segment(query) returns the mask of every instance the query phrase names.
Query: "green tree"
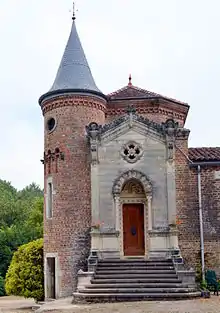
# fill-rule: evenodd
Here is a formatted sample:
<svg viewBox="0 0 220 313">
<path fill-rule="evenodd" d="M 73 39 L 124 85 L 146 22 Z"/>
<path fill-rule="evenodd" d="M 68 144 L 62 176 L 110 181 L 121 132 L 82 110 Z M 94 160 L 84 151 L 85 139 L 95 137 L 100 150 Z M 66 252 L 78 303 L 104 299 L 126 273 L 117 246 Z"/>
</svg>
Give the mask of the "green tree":
<svg viewBox="0 0 220 313">
<path fill-rule="evenodd" d="M 10 265 L 6 275 L 5 286 L 6 294 L 11 295 L 22 296 L 26 298 L 33 298 L 38 301 L 43 300 L 44 296 L 43 259 L 43 239 L 39 239 L 26 244 L 21 246 L 14 254 Z"/>
<path fill-rule="evenodd" d="M 17 219 L 18 217 L 18 213 L 16 209 L 16 202 L 17 190 L 13 187 L 12 186 L 10 182 L 5 182 L 7 181 L 0 180 L 0 227 L 5 226 L 9 226 L 13 224 Z"/>
<path fill-rule="evenodd" d="M 13 253 L 17 250 L 19 246 L 39 238 L 42 238 L 43 232 L 43 191 L 34 183 L 28 186 L 19 192 L 8 182 L 0 180 L 0 276 L 5 277 L 6 272 L 11 260 Z"/>
<path fill-rule="evenodd" d="M 43 195 L 43 191 L 40 187 L 40 186 L 33 182 L 29 185 L 25 187 L 25 188 L 18 192 L 18 197 L 22 199 L 28 199 L 32 198 L 32 199 L 36 197 L 42 197 Z"/>
<path fill-rule="evenodd" d="M 39 197 L 34 200 L 31 208 L 29 212 L 28 218 L 26 220 L 24 224 L 24 230 L 26 231 L 26 235 L 29 240 L 30 241 L 35 239 L 40 238 L 43 236 L 43 213 L 44 201 L 43 197 Z"/>
<path fill-rule="evenodd" d="M 0 297 L 5 295 L 4 281 L 3 277 L 0 276 Z"/>
</svg>

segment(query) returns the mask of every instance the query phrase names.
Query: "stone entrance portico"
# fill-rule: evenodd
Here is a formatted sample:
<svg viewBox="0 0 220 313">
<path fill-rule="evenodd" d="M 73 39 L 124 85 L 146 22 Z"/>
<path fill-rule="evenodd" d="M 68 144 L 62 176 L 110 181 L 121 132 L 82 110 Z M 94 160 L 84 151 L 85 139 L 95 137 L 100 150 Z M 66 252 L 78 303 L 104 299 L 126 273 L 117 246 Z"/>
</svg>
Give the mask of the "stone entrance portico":
<svg viewBox="0 0 220 313">
<path fill-rule="evenodd" d="M 175 175 L 175 170 L 173 152 L 176 132 L 175 125 L 172 120 L 167 122 L 161 130 L 154 125 L 149 125 L 147 120 L 141 119 L 133 112 L 102 128 L 93 122 L 87 127 L 87 131 L 90 144 L 91 158 L 92 224 L 99 226 L 91 230 L 91 253 L 96 253 L 99 258 L 108 258 L 117 257 L 124 258 L 130 255 L 124 251 L 125 247 L 125 232 L 123 220 L 123 205 L 128 204 L 135 204 L 142 203 L 144 208 L 144 252 L 142 257 L 148 258 L 156 256 L 163 257 L 170 257 L 171 250 L 178 248 L 178 233 L 175 226 L 176 220 Z M 181 129 L 178 134 L 181 135 Z"/>
</svg>

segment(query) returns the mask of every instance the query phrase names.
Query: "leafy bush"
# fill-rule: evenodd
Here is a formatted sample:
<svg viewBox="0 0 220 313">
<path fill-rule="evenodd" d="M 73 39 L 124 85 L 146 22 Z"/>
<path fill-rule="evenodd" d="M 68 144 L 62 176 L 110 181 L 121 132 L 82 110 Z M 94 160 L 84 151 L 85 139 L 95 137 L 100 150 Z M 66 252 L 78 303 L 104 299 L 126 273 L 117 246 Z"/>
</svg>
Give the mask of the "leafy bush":
<svg viewBox="0 0 220 313">
<path fill-rule="evenodd" d="M 202 280 L 201 285 L 200 283 L 200 288 L 203 290 L 207 290 L 207 284 L 206 280 Z"/>
<path fill-rule="evenodd" d="M 0 275 L 0 297 L 5 295 L 4 282 L 3 276 L 2 278 Z"/>
<path fill-rule="evenodd" d="M 201 283 L 202 281 L 202 268 L 201 264 L 197 264 L 196 269 L 196 282 Z"/>
<path fill-rule="evenodd" d="M 43 232 L 43 191 L 34 182 L 19 192 L 10 183 L 0 179 L 0 274 L 4 279 L 13 255 L 13 254 L 18 248 L 20 246 L 36 239 L 42 238 Z"/>
<path fill-rule="evenodd" d="M 14 254 L 6 276 L 5 287 L 7 295 L 11 295 L 22 296 L 26 298 L 33 298 L 37 301 L 43 300 L 44 296 L 44 289 L 43 266 L 43 239 L 39 239 L 26 244 L 21 246 Z"/>
</svg>

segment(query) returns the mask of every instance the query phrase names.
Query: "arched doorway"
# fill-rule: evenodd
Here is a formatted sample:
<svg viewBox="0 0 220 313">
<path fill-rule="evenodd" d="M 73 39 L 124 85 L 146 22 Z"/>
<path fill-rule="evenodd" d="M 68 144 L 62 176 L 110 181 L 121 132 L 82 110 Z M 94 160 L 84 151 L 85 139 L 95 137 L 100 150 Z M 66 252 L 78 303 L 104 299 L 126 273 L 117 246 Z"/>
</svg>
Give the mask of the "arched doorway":
<svg viewBox="0 0 220 313">
<path fill-rule="evenodd" d="M 114 182 L 113 189 L 113 193 L 115 205 L 116 229 L 119 233 L 120 247 L 120 253 L 121 257 L 147 256 L 148 246 L 148 230 L 152 230 L 152 214 L 151 210 L 152 190 L 151 184 L 146 176 L 142 173 L 134 170 L 125 172 Z"/>
<path fill-rule="evenodd" d="M 143 187 L 139 181 L 134 179 L 129 179 L 124 185 L 121 192 L 120 197 L 122 205 L 122 217 L 123 239 L 123 246 L 124 256 L 134 256 L 145 255 L 145 225 L 146 221 L 145 210 L 145 206 L 146 198 Z"/>
</svg>

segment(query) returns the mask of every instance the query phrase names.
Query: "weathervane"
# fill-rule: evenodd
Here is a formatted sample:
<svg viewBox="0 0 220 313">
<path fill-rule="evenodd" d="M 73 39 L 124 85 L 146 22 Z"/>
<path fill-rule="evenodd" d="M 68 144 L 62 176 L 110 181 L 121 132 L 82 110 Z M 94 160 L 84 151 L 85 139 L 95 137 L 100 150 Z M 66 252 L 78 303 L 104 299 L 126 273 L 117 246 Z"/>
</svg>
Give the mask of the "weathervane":
<svg viewBox="0 0 220 313">
<path fill-rule="evenodd" d="M 132 86 L 132 77 L 130 73 L 129 78 L 128 86 Z"/>
<path fill-rule="evenodd" d="M 76 19 L 75 14 L 75 2 L 73 2 L 73 15 L 72 19 L 75 20 Z"/>
</svg>

